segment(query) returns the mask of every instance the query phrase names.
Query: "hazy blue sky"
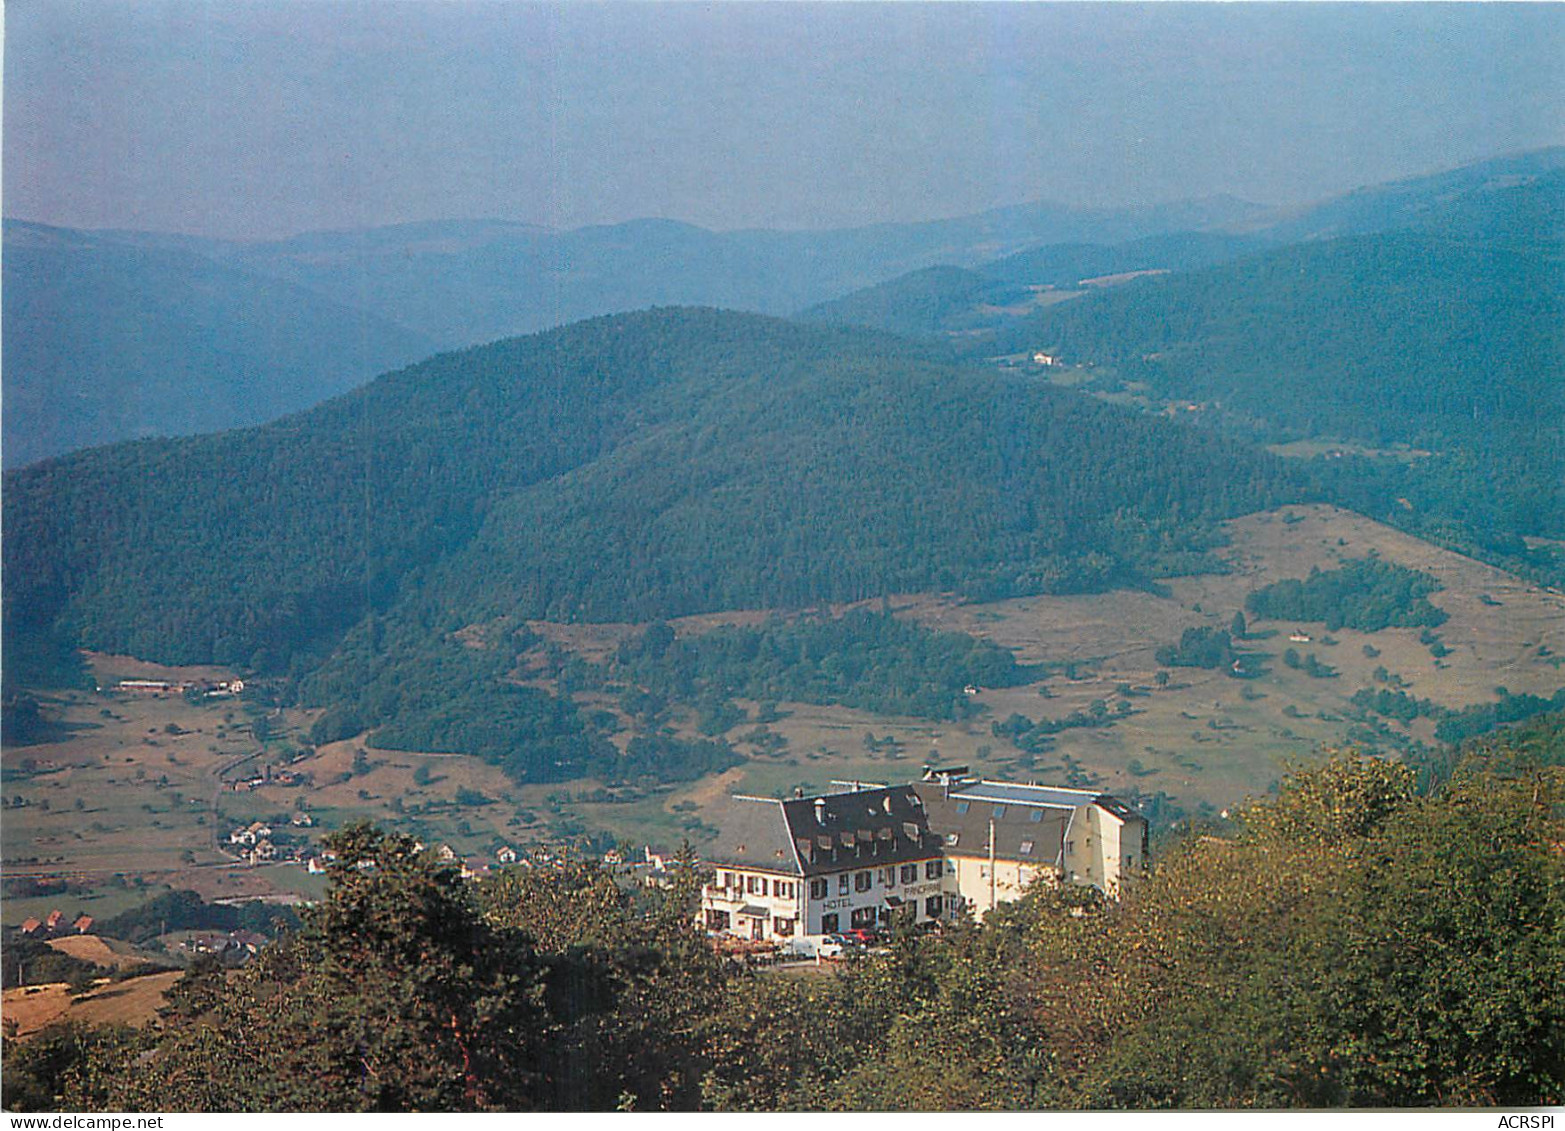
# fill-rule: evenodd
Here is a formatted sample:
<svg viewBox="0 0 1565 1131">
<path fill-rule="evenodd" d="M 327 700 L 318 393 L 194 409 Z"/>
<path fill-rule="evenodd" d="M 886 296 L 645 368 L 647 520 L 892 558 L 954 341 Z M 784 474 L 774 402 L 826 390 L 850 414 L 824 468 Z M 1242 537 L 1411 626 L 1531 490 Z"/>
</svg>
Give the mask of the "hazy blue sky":
<svg viewBox="0 0 1565 1131">
<path fill-rule="evenodd" d="M 1502 152 L 1565 141 L 1565 7 L 1554 5 L 1037 5 L 573 4 L 288 0 L 170 3 L 159 0 L 14 0 L 5 7 L 4 213 L 83 227 L 120 226 L 242 237 L 443 217 L 496 217 L 564 226 L 661 215 L 715 227 L 819 227 L 953 215 L 1039 198 L 1074 203 L 1146 202 L 1226 191 L 1268 203 L 1296 202 Z"/>
</svg>

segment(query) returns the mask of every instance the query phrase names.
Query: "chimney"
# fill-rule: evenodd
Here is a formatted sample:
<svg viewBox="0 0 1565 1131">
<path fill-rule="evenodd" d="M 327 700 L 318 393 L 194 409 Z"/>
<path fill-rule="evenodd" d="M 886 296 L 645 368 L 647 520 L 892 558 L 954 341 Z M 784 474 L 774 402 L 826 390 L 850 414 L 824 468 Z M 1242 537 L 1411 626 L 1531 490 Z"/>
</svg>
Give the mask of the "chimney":
<svg viewBox="0 0 1565 1131">
<path fill-rule="evenodd" d="M 802 786 L 796 786 L 794 789 L 794 799 L 803 799 L 804 795 L 804 791 Z"/>
</svg>

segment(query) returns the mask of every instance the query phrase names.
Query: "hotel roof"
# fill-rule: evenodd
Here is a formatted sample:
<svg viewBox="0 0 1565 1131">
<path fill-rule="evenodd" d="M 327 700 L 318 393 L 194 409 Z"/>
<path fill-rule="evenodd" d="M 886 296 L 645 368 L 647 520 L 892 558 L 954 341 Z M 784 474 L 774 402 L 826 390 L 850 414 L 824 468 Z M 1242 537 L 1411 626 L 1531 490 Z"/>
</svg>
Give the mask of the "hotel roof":
<svg viewBox="0 0 1565 1131">
<path fill-rule="evenodd" d="M 954 798 L 1069 809 L 1092 803 L 1105 796 L 1098 791 L 1072 789 L 982 780 L 975 782 L 953 783 L 948 794 Z"/>
</svg>

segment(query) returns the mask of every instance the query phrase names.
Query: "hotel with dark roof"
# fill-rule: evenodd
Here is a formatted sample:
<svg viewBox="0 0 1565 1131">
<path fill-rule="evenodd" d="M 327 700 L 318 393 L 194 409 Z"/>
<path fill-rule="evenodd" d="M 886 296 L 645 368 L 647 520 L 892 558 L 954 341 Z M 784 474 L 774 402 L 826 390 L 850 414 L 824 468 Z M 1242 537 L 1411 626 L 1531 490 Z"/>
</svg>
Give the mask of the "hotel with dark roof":
<svg viewBox="0 0 1565 1131">
<path fill-rule="evenodd" d="M 798 943 L 854 928 L 880 928 L 900 915 L 917 922 L 946 921 L 969 909 L 978 920 L 1000 903 L 1016 899 L 1034 881 L 1088 884 L 1116 897 L 1125 881 L 1146 870 L 1147 822 L 1118 799 L 1100 792 L 972 779 L 957 767 L 926 770 L 923 781 L 894 787 L 842 781 L 832 793 L 784 800 L 736 796 L 711 815 L 721 834 L 705 855 L 715 875 L 703 890 L 703 919 L 708 929 L 754 940 Z"/>
</svg>

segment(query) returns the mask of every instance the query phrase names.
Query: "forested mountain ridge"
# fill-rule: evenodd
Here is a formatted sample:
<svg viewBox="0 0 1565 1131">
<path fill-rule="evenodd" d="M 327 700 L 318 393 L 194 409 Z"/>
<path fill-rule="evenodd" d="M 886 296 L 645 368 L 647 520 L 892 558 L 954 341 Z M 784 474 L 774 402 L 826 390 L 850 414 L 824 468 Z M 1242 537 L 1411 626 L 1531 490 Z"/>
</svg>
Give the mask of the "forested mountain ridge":
<svg viewBox="0 0 1565 1131">
<path fill-rule="evenodd" d="M 915 336 L 927 336 L 958 333 L 985 326 L 994 317 L 984 309 L 1027 300 L 1032 296 L 1024 285 L 990 278 L 979 271 L 950 266 L 937 266 L 916 271 L 802 310 L 797 317 L 805 321 L 862 327 Z"/>
<path fill-rule="evenodd" d="M 1416 442 L 1437 435 L 1475 433 L 1498 422 L 1506 426 L 1559 415 L 1558 373 L 1565 356 L 1565 281 L 1556 252 L 1500 248 L 1412 232 L 1315 242 L 1181 275 L 1142 280 L 1042 313 L 1028 330 L 1033 338 L 1075 360 L 1115 366 L 1126 379 L 1144 381 L 1162 396 L 1212 399 L 1297 435 L 1332 429 L 1371 442 Z"/>
<path fill-rule="evenodd" d="M 1166 232 L 1237 222 L 1261 209 L 1230 197 L 1129 208 L 1080 208 L 1036 202 L 950 219 L 807 231 L 766 230 L 716 231 L 668 219 L 642 219 L 561 231 L 514 225 L 442 222 L 319 236 L 309 234 L 281 242 L 234 248 L 230 253 L 251 270 L 282 278 L 339 300 L 352 301 L 454 346 L 539 330 L 592 316 L 658 305 L 708 305 L 780 315 L 904 272 L 943 263 L 974 264 L 1035 244 L 1068 240 L 1113 242 Z"/>
<path fill-rule="evenodd" d="M 83 447 L 147 435 L 179 435 L 258 423 L 310 406 L 391 368 L 434 352 L 435 340 L 364 310 L 325 298 L 301 287 L 218 263 L 183 245 L 144 246 L 106 235 L 7 221 L 4 230 L 4 323 L 6 334 L 4 459 L 10 468 Z"/>
<path fill-rule="evenodd" d="M 1408 229 L 1470 242 L 1485 241 L 1518 249 L 1565 237 L 1561 184 L 1565 174 L 1565 146 L 1481 161 L 1451 170 L 1363 188 L 1303 207 L 1255 210 L 1235 222 L 1198 225 L 1114 240 L 1044 242 L 982 263 L 952 260 L 938 268 L 924 268 L 818 304 L 801 313 L 807 319 L 885 329 L 898 333 L 972 335 L 975 330 L 1013 329 L 1019 319 L 1005 308 L 1027 296 L 1029 288 L 1075 289 L 1084 281 L 1142 273 L 1189 272 L 1287 246 L 1351 235 L 1369 236 Z M 971 342 L 974 353 L 994 352 L 981 334 Z M 1027 344 L 1021 335 L 1002 335 L 1005 349 Z"/>
<path fill-rule="evenodd" d="M 1185 270 L 1279 242 L 1405 227 L 1481 223 L 1505 206 L 1538 229 L 1560 234 L 1560 210 L 1539 199 L 1532 186 L 1561 176 L 1562 149 L 1480 162 L 1457 170 L 1365 189 L 1302 209 L 1278 211 L 1224 197 L 1131 208 L 1077 208 L 1035 203 L 943 220 L 818 231 L 714 231 L 666 220 L 642 220 L 562 231 L 498 220 L 434 221 L 250 243 L 132 231 L 88 232 L 6 221 L 7 467 L 91 444 L 244 425 L 307 406 L 387 368 L 431 353 L 653 304 L 713 305 L 782 315 L 941 265 L 981 271 L 989 283 L 938 275 L 899 281 L 919 313 L 909 321 L 907 303 L 812 313 L 812 317 L 914 333 L 964 331 L 996 321 L 991 306 L 1010 306 L 1020 286 L 1068 286 L 1083 278 L 1146 270 Z"/>
<path fill-rule="evenodd" d="M 1188 270 L 1231 260 L 1273 245 L 1263 237 L 1214 232 L 1180 232 L 1146 237 L 1117 244 L 1089 243 L 1050 244 L 1018 252 L 972 268 L 941 266 L 921 269 L 808 308 L 797 316 L 804 320 L 858 326 L 917 336 L 953 337 L 967 353 L 980 357 L 993 352 L 991 344 L 997 333 L 1006 341 L 1005 329 L 1016 327 L 1038 306 L 1075 297 L 1083 286 L 1106 286 L 1120 276 Z"/>
<path fill-rule="evenodd" d="M 971 264 L 1046 239 L 1114 240 L 1241 218 L 1259 207 L 1218 198 L 1137 208 L 1086 209 L 1036 203 L 944 220 L 815 231 L 714 231 L 670 220 L 648 219 L 562 230 L 496 220 L 432 221 L 251 242 L 133 231 L 82 231 L 8 219 L 5 223 L 5 321 L 8 337 L 5 465 L 13 467 L 85 446 L 144 436 L 185 434 L 253 424 L 317 403 L 392 367 L 436 352 L 652 305 L 699 304 L 781 314 L 902 272 L 949 260 Z"/>
<path fill-rule="evenodd" d="M 1565 167 L 1565 146 L 1553 146 L 1474 161 L 1455 168 L 1366 186 L 1307 206 L 1269 210 L 1227 226 L 1226 230 L 1242 233 L 1262 233 L 1278 241 L 1310 240 L 1448 224 L 1453 215 L 1472 209 L 1488 214 L 1516 190 L 1538 181 L 1557 177 Z"/>
<path fill-rule="evenodd" d="M 1565 369 L 1565 273 L 1562 246 L 1519 227 L 1523 218 L 1547 211 L 1563 185 L 1557 180 L 1502 199 L 1505 211 L 1469 214 L 1447 234 L 1414 231 L 1311 242 L 1196 272 L 1141 280 L 1042 312 L 1017 339 L 1091 366 L 1099 390 L 1139 388 L 1151 403 L 1196 403 L 1201 421 L 1225 431 L 1264 440 L 1355 441 L 1372 449 L 1398 445 L 1432 454 L 1414 459 L 1339 458 L 1318 468 L 1334 498 L 1345 505 L 1554 585 L 1565 576 L 1565 558 L 1548 548 L 1524 545 L 1523 536 L 1565 536 L 1565 403 L 1558 394 Z"/>
<path fill-rule="evenodd" d="M 1235 445 L 1043 386 L 954 366 L 942 352 L 892 338 L 708 310 L 664 310 L 598 319 L 553 332 L 434 357 L 298 416 L 246 431 L 96 449 L 7 474 L 4 497 L 7 647 L 48 638 L 174 662 L 225 662 L 274 671 L 302 650 L 327 645 L 371 609 L 389 610 L 402 599 L 452 627 L 492 615 L 647 618 L 700 610 L 858 599 L 920 584 L 990 595 L 1124 584 L 1204 565 L 1217 520 L 1298 494 L 1279 463 Z"/>
</svg>

